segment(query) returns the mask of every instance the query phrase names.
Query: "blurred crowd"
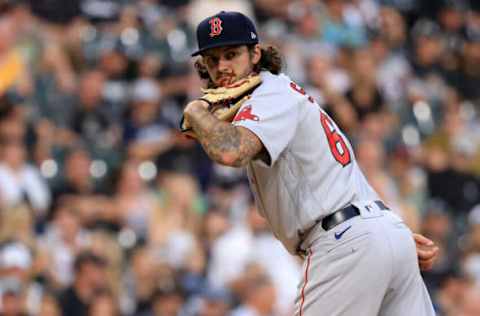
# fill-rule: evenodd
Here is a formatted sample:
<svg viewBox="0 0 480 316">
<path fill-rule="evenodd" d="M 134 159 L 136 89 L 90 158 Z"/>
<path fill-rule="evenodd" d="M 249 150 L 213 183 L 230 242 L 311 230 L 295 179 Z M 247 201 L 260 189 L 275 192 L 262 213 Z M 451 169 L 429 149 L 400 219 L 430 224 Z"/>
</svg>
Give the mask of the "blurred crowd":
<svg viewBox="0 0 480 316">
<path fill-rule="evenodd" d="M 195 27 L 200 20 L 221 10 L 241 11 L 255 20 L 263 43 L 276 45 L 283 52 L 285 72 L 300 85 L 336 120 L 351 139 L 359 162 L 368 179 L 387 204 L 404 218 L 412 230 L 433 239 L 441 250 L 434 268 L 423 274 L 439 316 L 480 316 L 480 2 L 475 0 L 235 0 L 0 0 L 0 315 L 89 316 L 279 316 L 292 315 L 297 283 L 301 274 L 301 259 L 289 255 L 269 231 L 264 220 L 256 212 L 243 170 L 224 167 L 211 162 L 196 142 L 183 136 L 177 131 L 184 104 L 197 97 L 203 84 L 193 68 L 190 53 L 196 48 Z"/>
</svg>

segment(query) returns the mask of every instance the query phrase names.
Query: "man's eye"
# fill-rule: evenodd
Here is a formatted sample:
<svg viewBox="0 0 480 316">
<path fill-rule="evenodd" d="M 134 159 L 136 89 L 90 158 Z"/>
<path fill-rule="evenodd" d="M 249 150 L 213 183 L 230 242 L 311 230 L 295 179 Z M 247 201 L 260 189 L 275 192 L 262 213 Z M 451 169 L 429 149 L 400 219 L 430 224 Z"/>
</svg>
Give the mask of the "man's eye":
<svg viewBox="0 0 480 316">
<path fill-rule="evenodd" d="M 230 52 L 226 54 L 226 59 L 230 59 L 229 60 L 234 58 L 236 55 L 236 53 L 234 52 Z"/>
</svg>

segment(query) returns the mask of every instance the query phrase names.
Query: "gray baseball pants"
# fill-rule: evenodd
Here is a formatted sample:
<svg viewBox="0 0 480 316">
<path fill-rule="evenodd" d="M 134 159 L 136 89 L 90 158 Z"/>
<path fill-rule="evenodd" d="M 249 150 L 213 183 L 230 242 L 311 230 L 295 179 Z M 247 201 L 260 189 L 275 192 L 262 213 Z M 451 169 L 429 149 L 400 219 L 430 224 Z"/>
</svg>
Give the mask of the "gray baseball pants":
<svg viewBox="0 0 480 316">
<path fill-rule="evenodd" d="M 353 203 L 360 211 L 360 215 L 345 221 L 326 232 L 318 223 L 302 245 L 307 251 L 303 269 L 303 277 L 298 287 L 295 316 L 435 316 L 430 297 L 419 271 L 415 244 L 410 230 L 399 217 L 390 211 L 382 211 L 373 204 L 365 203 Z"/>
</svg>

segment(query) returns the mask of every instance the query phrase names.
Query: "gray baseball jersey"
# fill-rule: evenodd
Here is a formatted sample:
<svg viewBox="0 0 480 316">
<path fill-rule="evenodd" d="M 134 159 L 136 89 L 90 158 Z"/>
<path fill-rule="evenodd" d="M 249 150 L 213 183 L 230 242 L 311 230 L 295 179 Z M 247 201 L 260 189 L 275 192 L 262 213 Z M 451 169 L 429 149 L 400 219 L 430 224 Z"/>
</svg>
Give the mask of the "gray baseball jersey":
<svg viewBox="0 0 480 316">
<path fill-rule="evenodd" d="M 234 124 L 245 127 L 252 131 L 259 137 L 269 154 L 271 161 L 267 164 L 260 160 L 251 162 L 247 169 L 250 182 L 260 212 L 268 221 L 275 235 L 291 253 L 295 254 L 304 233 L 315 224 L 315 221 L 357 200 L 374 200 L 379 198 L 365 179 L 356 162 L 350 144 L 335 124 L 321 108 L 303 90 L 283 74 L 277 76 L 267 72 L 261 72 L 263 84 L 253 92 L 251 100 L 246 102 L 234 119 Z"/>
<path fill-rule="evenodd" d="M 257 135 L 262 142 L 270 157 L 269 161 L 256 160 L 249 163 L 247 169 L 250 183 L 260 213 L 266 218 L 273 232 L 291 254 L 296 254 L 300 248 L 306 254 L 303 277 L 299 284 L 296 302 L 296 316 L 326 315 L 331 316 L 407 316 L 435 316 L 429 295 L 420 275 L 412 233 L 399 217 L 377 204 L 379 198 L 368 183 L 356 162 L 351 145 L 333 121 L 303 90 L 286 76 L 262 72 L 262 83 L 242 107 L 233 120 L 233 125 L 245 127 Z M 326 231 L 318 223 L 323 217 L 352 204 L 361 214 L 349 219 Z"/>
</svg>

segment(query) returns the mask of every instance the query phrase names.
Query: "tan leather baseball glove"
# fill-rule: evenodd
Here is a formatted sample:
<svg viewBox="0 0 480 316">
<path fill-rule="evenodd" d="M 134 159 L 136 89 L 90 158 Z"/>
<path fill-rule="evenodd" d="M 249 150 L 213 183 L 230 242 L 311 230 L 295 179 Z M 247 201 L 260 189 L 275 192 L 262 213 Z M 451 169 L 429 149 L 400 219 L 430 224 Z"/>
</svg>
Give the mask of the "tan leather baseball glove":
<svg viewBox="0 0 480 316">
<path fill-rule="evenodd" d="M 254 74 L 238 81 L 228 86 L 211 89 L 202 89 L 202 93 L 205 93 L 198 99 L 206 101 L 209 105 L 208 110 L 220 120 L 222 121 L 231 122 L 242 105 L 250 96 L 254 89 L 260 85 L 262 81 L 260 75 Z M 184 135 L 197 139 L 197 137 L 187 120 L 186 121 L 183 115 L 180 123 L 181 131 Z"/>
</svg>

